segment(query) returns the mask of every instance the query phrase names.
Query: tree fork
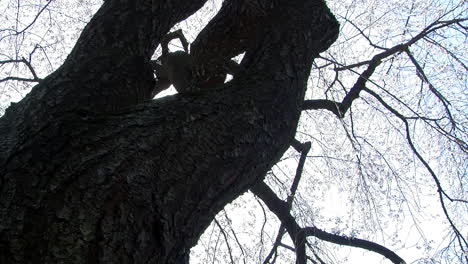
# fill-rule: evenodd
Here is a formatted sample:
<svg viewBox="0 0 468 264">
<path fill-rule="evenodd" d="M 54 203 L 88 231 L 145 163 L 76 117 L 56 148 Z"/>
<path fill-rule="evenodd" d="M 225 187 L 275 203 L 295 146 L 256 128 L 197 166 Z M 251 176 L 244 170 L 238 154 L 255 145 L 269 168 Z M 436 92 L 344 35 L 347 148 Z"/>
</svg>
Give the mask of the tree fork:
<svg viewBox="0 0 468 264">
<path fill-rule="evenodd" d="M 147 102 L 132 88 L 145 87 L 152 82 L 139 75 L 145 73 L 126 66 L 144 65 L 147 55 L 157 42 L 140 36 L 145 31 L 161 38 L 176 21 L 168 18 L 166 22 L 152 17 L 142 5 L 150 1 L 107 1 L 84 30 L 76 46 L 62 67 L 44 80 L 21 102 L 12 107 L 0 121 L 0 184 L 0 263 L 185 263 L 190 249 L 220 209 L 263 178 L 288 147 L 296 129 L 311 65 L 314 58 L 335 40 L 339 25 L 322 1 L 275 1 L 276 7 L 268 11 L 267 20 L 252 48 L 248 49 L 242 64 L 243 69 L 232 81 L 221 88 L 197 95 L 184 96 L 178 95 Z M 134 42 L 124 42 L 131 38 L 122 33 L 125 27 L 101 27 L 116 15 L 143 21 L 132 34 L 141 38 Z M 115 44 L 138 54 L 122 60 L 116 57 L 118 48 L 107 49 L 112 31 L 124 40 Z M 196 9 L 192 1 L 165 1 L 165 5 L 186 10 L 176 18 L 181 19 Z M 126 76 L 121 84 L 107 74 Z M 105 38 L 94 42 L 93 36 Z"/>
</svg>

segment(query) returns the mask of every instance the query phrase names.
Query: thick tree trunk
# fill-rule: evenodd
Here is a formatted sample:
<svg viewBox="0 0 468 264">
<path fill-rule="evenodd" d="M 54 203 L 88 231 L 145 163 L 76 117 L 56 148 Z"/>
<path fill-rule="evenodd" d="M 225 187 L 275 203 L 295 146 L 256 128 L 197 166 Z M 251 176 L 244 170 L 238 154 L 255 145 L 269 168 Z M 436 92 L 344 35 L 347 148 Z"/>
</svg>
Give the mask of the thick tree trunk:
<svg viewBox="0 0 468 264">
<path fill-rule="evenodd" d="M 337 33 L 337 23 L 322 1 L 273 1 L 265 17 L 267 22 L 258 30 L 255 43 L 248 49 L 242 64 L 242 70 L 232 81 L 220 88 L 193 95 L 179 95 L 147 102 L 153 83 L 148 61 L 158 42 L 173 24 L 194 12 L 205 1 L 143 1 L 107 1 L 84 30 L 77 44 L 62 67 L 42 82 L 21 102 L 11 107 L 0 121 L 0 263 L 185 263 L 190 249 L 219 210 L 260 180 L 285 151 L 294 135 L 313 58 L 333 41 Z"/>
</svg>

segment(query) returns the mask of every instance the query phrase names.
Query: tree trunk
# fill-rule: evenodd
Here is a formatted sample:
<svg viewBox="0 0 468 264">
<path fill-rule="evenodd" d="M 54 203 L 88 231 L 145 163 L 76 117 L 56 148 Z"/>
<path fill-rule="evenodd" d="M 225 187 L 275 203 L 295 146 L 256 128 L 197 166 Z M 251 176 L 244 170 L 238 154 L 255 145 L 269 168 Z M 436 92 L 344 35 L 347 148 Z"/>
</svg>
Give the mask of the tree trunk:
<svg viewBox="0 0 468 264">
<path fill-rule="evenodd" d="M 329 46 L 337 35 L 337 22 L 321 0 L 272 1 L 261 28 L 257 29 L 255 41 L 248 49 L 241 65 L 242 70 L 233 80 L 222 87 L 191 95 L 176 95 L 157 100 L 148 100 L 154 82 L 148 62 L 159 41 L 173 25 L 197 10 L 205 1 L 168 0 L 163 1 L 107 0 L 84 30 L 75 47 L 62 66 L 38 85 L 19 103 L 11 106 L 0 120 L 0 263 L 186 263 L 190 249 L 220 209 L 263 178 L 266 173 L 278 160 L 287 148 L 296 130 L 310 68 L 314 57 Z M 241 7 L 250 0 L 226 3 Z"/>
</svg>

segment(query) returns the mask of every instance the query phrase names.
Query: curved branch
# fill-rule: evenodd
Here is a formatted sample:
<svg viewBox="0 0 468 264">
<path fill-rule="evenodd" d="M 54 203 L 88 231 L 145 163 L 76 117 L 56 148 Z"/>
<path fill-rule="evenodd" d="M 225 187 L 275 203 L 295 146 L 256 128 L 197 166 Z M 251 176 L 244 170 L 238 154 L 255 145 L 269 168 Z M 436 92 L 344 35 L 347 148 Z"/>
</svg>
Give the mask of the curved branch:
<svg viewBox="0 0 468 264">
<path fill-rule="evenodd" d="M 311 142 L 301 143 L 298 140 L 294 139 L 291 144 L 298 152 L 301 152 L 301 156 L 296 170 L 296 174 L 292 185 L 290 190 L 290 194 L 287 199 L 288 212 L 290 210 L 301 178 L 304 165 L 307 158 L 307 155 L 311 147 Z M 282 223 L 279 228 L 278 233 L 272 248 L 263 263 L 265 264 L 268 263 L 271 258 L 276 251 L 278 247 L 281 243 L 281 240 L 285 231 L 285 227 Z"/>
<path fill-rule="evenodd" d="M 361 91 L 364 89 L 367 82 L 383 60 L 398 53 L 407 52 L 410 56 L 408 49 L 411 45 L 422 39 L 431 33 L 441 28 L 462 22 L 468 19 L 452 19 L 454 20 L 442 21 L 435 21 L 425 28 L 417 35 L 405 43 L 396 45 L 384 51 L 373 56 L 371 60 L 362 62 L 347 66 L 342 65 L 341 67 L 335 69 L 335 71 L 339 71 L 356 67 L 362 66 L 367 64 L 368 66 L 366 70 L 360 74 L 358 79 L 350 90 L 341 102 L 338 102 L 324 99 L 314 100 L 305 100 L 302 107 L 303 110 L 313 110 L 324 109 L 330 111 L 340 118 L 344 118 L 344 116 L 351 106 L 354 100 L 358 98 Z M 430 89 L 444 104 L 447 110 L 446 101 L 440 93 L 431 86 Z M 449 111 L 448 112 L 452 122 L 453 120 Z"/>
<path fill-rule="evenodd" d="M 38 82 L 42 80 L 42 79 L 38 77 L 34 69 L 29 61 L 24 58 L 23 58 L 19 60 L 8 60 L 0 61 L 0 65 L 11 63 L 24 63 L 27 67 L 33 76 L 33 78 L 27 78 L 11 76 L 0 79 L 0 82 L 10 81 L 11 80 L 27 82 Z"/>
<path fill-rule="evenodd" d="M 313 236 L 322 240 L 337 244 L 361 248 L 377 253 L 384 256 L 396 264 L 401 264 L 406 262 L 394 252 L 383 246 L 373 242 L 361 239 L 347 237 L 329 233 L 321 230 L 315 227 L 311 227 L 301 228 L 291 214 L 288 208 L 287 203 L 278 198 L 274 192 L 265 183 L 261 182 L 251 189 L 253 193 L 263 200 L 270 210 L 276 215 L 287 230 L 294 242 L 296 247 L 297 257 L 297 264 L 305 263 L 305 244 L 307 236 Z"/>
<path fill-rule="evenodd" d="M 34 25 L 37 20 L 40 16 L 54 0 L 49 0 L 39 11 L 35 16 L 32 21 L 32 22 L 27 25 L 26 27 L 19 31 L 13 30 L 15 31 L 14 35 L 18 35 L 23 33 L 27 30 L 33 25 Z"/>
<path fill-rule="evenodd" d="M 183 33 L 181 29 L 179 29 L 169 33 L 165 36 L 163 38 L 161 42 L 162 54 L 162 56 L 166 56 L 169 52 L 169 50 L 168 46 L 171 40 L 172 41 L 174 39 L 179 39 L 182 45 L 185 52 L 187 53 L 190 51 L 188 50 L 189 44 Z"/>
<path fill-rule="evenodd" d="M 443 189 L 441 185 L 440 181 L 437 176 L 428 163 L 421 155 L 417 150 L 414 145 L 410 133 L 409 124 L 407 118 L 393 108 L 384 101 L 378 94 L 371 90 L 366 88 L 365 91 L 371 95 L 375 98 L 388 110 L 403 122 L 405 126 L 406 134 L 406 138 L 409 145 L 411 149 L 418 159 L 428 171 L 432 177 L 437 187 L 438 196 L 445 216 L 456 235 L 460 246 L 463 252 L 468 246 L 468 243 L 454 223 L 448 213 L 443 197 L 446 196 L 452 201 L 455 201 L 449 197 Z"/>
<path fill-rule="evenodd" d="M 343 112 L 340 110 L 342 104 L 343 103 L 325 99 L 319 99 L 315 100 L 306 100 L 303 102 L 302 109 L 305 110 L 315 110 L 322 109 L 330 111 L 338 117 L 341 118 L 344 117 L 340 114 Z"/>
<path fill-rule="evenodd" d="M 216 218 L 215 217 L 214 221 L 217 226 L 222 234 L 226 243 L 228 250 L 229 255 L 231 262 L 231 263 L 235 263 L 233 258 L 232 253 L 231 247 L 229 243 L 228 237 L 224 229 Z"/>
<path fill-rule="evenodd" d="M 462 60 L 446 47 L 440 43 L 427 36 L 424 39 L 424 40 L 433 45 L 439 48 L 446 53 L 457 62 L 466 70 L 464 71 L 468 71 L 468 67 Z"/>
<path fill-rule="evenodd" d="M 299 242 L 296 238 L 301 228 L 297 223 L 293 216 L 291 216 L 290 211 L 286 202 L 278 198 L 271 188 L 263 182 L 261 182 L 252 188 L 251 187 L 251 191 L 262 200 L 275 215 L 280 219 L 281 223 L 287 230 L 295 245 L 296 249 L 296 263 L 301 264 L 305 264 L 305 248 L 304 243 L 297 243 Z"/>
<path fill-rule="evenodd" d="M 427 83 L 429 87 L 429 89 L 439 100 L 443 105 L 448 116 L 453 127 L 457 126 L 455 121 L 449 108 L 450 103 L 433 85 L 425 73 L 424 70 L 416 59 L 411 52 L 408 47 L 405 51 L 405 52 L 408 56 L 413 64 L 416 68 L 418 74 L 417 75 L 421 80 L 423 82 Z"/>
<path fill-rule="evenodd" d="M 240 248 L 241 253 L 244 258 L 244 264 L 245 264 L 245 253 L 244 249 L 237 236 L 235 231 L 234 230 L 232 226 L 232 224 L 229 224 L 229 227 L 231 231 L 235 241 L 237 243 L 239 250 Z M 227 212 L 223 209 L 224 216 L 228 222 L 229 223 L 232 223 L 232 220 L 228 217 Z"/>
<path fill-rule="evenodd" d="M 7 77 L 2 79 L 0 79 L 0 82 L 13 81 L 31 82 L 39 82 L 39 80 L 26 78 L 11 76 Z"/>
<path fill-rule="evenodd" d="M 340 118 L 344 118 L 345 113 L 348 111 L 352 104 L 355 99 L 359 98 L 360 92 L 364 89 L 367 82 L 371 76 L 375 71 L 378 65 L 380 65 L 382 58 L 388 51 L 387 51 L 373 57 L 370 62 L 366 70 L 361 74 L 356 82 L 341 102 L 337 102 L 329 100 L 308 100 L 304 101 L 302 110 L 320 109 L 324 109 L 328 110 L 332 112 Z"/>
<path fill-rule="evenodd" d="M 357 238 L 343 236 L 335 234 L 329 233 L 318 228 L 314 227 L 306 227 L 301 230 L 300 236 L 313 236 L 319 239 L 336 244 L 355 247 L 365 249 L 379 254 L 384 256 L 394 263 L 397 264 L 402 264 L 406 262 L 394 252 L 383 246 L 374 242 Z"/>
</svg>

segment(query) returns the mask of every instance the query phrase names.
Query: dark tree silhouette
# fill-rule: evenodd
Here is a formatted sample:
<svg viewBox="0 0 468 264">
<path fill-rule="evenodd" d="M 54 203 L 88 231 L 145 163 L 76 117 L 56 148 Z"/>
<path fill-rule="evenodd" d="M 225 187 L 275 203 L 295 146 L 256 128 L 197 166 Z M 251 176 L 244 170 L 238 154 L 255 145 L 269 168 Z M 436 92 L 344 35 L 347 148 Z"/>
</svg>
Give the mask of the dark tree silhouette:
<svg viewBox="0 0 468 264">
<path fill-rule="evenodd" d="M 385 229 L 373 217 L 391 218 L 393 230 L 410 215 L 419 232 L 418 221 L 411 206 L 421 207 L 417 191 L 430 190 L 445 221 L 438 228 L 446 227 L 447 240 L 428 257 L 464 263 L 468 261 L 463 212 L 468 204 L 464 190 L 467 152 L 465 97 L 466 67 L 461 40 L 467 37 L 463 2 L 385 1 L 366 3 L 329 1 L 341 24 L 341 36 L 331 48 L 338 36 L 339 24 L 323 0 L 224 0 L 220 10 L 200 32 L 190 46 L 176 29 L 208 1 L 204 0 L 106 0 L 89 21 L 63 64 L 43 79 L 44 64 L 35 68 L 39 59 L 48 60 L 47 41 L 35 41 L 41 27 L 53 22 L 53 8 L 77 5 L 69 2 L 48 1 L 34 5 L 25 0 L 10 4 L 17 13 L 0 18 L 10 25 L 0 27 L 0 47 L 14 47 L 13 51 L 0 52 L 0 89 L 32 83 L 37 84 L 25 98 L 9 107 L 0 119 L 0 263 L 188 263 L 190 249 L 205 242 L 204 230 L 211 225 L 219 237 L 215 245 L 209 243 L 205 260 L 239 262 L 278 263 L 286 260 L 300 264 L 332 262 L 336 244 L 370 250 L 396 264 L 401 264 L 410 239 L 399 241 L 399 229 L 384 235 L 368 234 Z M 253 242 L 244 248 L 246 228 L 236 235 L 227 204 L 249 190 L 263 210 L 264 219 L 256 249 Z M 338 187 L 340 199 L 364 209 L 355 216 L 326 218 L 314 201 L 329 202 L 320 188 L 324 185 Z M 181 54 L 191 65 L 177 68 L 186 75 L 180 80 L 181 93 L 156 99 L 152 96 L 174 83 L 174 72 L 154 60 L 162 45 L 162 63 Z M 185 52 L 173 53 L 166 47 L 172 37 L 180 37 Z M 297 167 L 283 179 L 276 174 L 292 164 L 290 157 L 297 160 Z M 417 245 L 429 248 L 430 244 L 421 232 Z M 233 80 L 223 83 L 228 67 L 233 67 Z M 435 146 L 447 153 L 438 154 L 427 141 L 440 140 Z M 231 57 L 244 54 L 240 65 L 232 65 Z M 277 230 L 265 228 L 267 220 L 279 225 Z M 401 140 L 397 145 L 392 145 L 391 133 Z M 407 176 L 413 161 L 415 176 Z M 28 39 L 28 48 L 22 48 L 23 39 Z M 20 12 L 24 6 L 34 13 Z M 79 1 L 82 6 L 97 2 Z M 354 215 L 354 207 L 344 212 Z M 384 245 L 398 249 L 398 253 Z"/>
<path fill-rule="evenodd" d="M 314 58 L 335 40 L 338 32 L 338 24 L 324 3 L 318 0 L 304 1 L 225 1 L 222 11 L 199 36 L 193 51 L 195 57 L 215 61 L 246 51 L 239 73 L 228 84 L 191 95 L 176 95 L 160 100 L 150 100 L 154 82 L 149 61 L 161 39 L 173 25 L 196 11 L 205 1 L 165 0 L 123 0 L 105 2 L 86 27 L 63 65 L 36 85 L 22 101 L 9 107 L 0 121 L 0 173 L 1 177 L 0 212 L 0 263 L 185 263 L 190 249 L 218 211 L 226 204 L 260 181 L 288 147 L 294 135 L 301 110 L 308 76 Z M 243 27 L 243 20 L 232 15 L 239 15 L 262 22 L 256 27 Z"/>
</svg>

